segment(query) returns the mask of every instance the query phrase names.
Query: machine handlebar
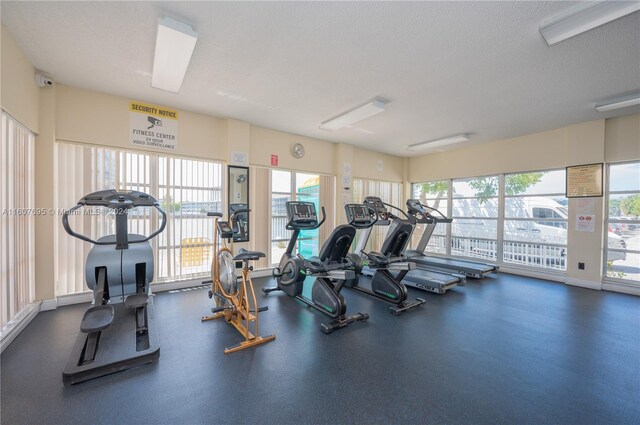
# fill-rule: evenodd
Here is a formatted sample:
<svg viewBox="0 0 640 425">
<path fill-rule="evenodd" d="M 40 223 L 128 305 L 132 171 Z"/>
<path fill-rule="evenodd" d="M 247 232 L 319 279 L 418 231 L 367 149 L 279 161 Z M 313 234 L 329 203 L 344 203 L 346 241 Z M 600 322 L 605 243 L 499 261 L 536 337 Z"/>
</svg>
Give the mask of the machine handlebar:
<svg viewBox="0 0 640 425">
<path fill-rule="evenodd" d="M 126 216 L 129 209 L 140 207 L 153 207 L 157 209 L 162 217 L 162 223 L 158 230 L 143 239 L 131 241 L 127 238 L 125 243 L 142 243 L 150 240 L 159 234 L 165 229 L 167 222 L 167 217 L 165 212 L 160 208 L 157 200 L 151 196 L 142 192 L 135 191 L 121 192 L 114 190 L 103 190 L 85 196 L 79 200 L 76 206 L 64 212 L 62 219 L 62 223 L 65 230 L 68 234 L 81 240 L 97 245 L 122 245 L 122 239 L 117 237 L 115 241 L 97 241 L 76 232 L 71 227 L 68 220 L 69 214 L 85 206 L 100 206 L 110 208 L 116 210 L 116 233 L 122 228 L 118 224 L 119 216 Z M 125 221 L 126 226 L 126 217 L 124 217 Z"/>
<path fill-rule="evenodd" d="M 405 211 L 400 208 L 394 206 L 385 202 L 381 202 L 386 206 L 389 207 L 401 212 L 411 224 L 415 224 L 416 222 L 415 217 L 408 215 Z M 389 212 L 388 211 L 389 216 L 394 219 L 398 219 L 401 217 L 396 216 Z"/>
<path fill-rule="evenodd" d="M 437 209 L 424 204 L 417 200 L 408 200 L 407 204 L 409 211 L 416 220 L 415 214 L 418 213 L 422 215 L 425 219 L 433 221 L 440 223 L 450 223 L 454 220 L 445 216 L 442 212 Z M 439 217 L 434 216 L 433 212 L 436 213 Z M 413 213 L 412 210 L 416 210 Z"/>
</svg>

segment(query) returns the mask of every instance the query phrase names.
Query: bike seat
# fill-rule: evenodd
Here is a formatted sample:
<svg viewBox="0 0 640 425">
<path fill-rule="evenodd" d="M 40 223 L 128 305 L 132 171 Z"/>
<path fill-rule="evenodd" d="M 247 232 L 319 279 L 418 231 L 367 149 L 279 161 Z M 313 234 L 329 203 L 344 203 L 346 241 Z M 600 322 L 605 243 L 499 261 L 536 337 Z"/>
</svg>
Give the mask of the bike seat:
<svg viewBox="0 0 640 425">
<path fill-rule="evenodd" d="M 324 263 L 320 260 L 320 258 L 316 256 L 313 256 L 307 259 L 306 258 L 307 265 L 310 271 L 314 273 L 324 272 L 326 268 Z"/>
<path fill-rule="evenodd" d="M 243 261 L 254 261 L 259 259 L 263 257 L 265 257 L 265 253 L 257 251 L 249 251 L 243 248 L 242 247 L 237 255 L 233 257 L 234 260 Z"/>
<path fill-rule="evenodd" d="M 148 294 L 140 293 L 138 294 L 134 294 L 127 296 L 124 302 L 125 306 L 130 309 L 135 309 L 143 306 L 147 304 L 148 300 Z"/>
<path fill-rule="evenodd" d="M 388 258 L 381 253 L 372 251 L 370 252 L 365 254 L 366 256 L 372 264 L 370 264 L 370 266 L 375 267 L 383 267 L 388 266 L 390 262 Z"/>
<path fill-rule="evenodd" d="M 112 324 L 114 317 L 114 309 L 112 305 L 98 305 L 90 308 L 85 312 L 82 319 L 80 328 L 82 333 L 91 333 L 101 331 L 107 328 Z"/>
</svg>

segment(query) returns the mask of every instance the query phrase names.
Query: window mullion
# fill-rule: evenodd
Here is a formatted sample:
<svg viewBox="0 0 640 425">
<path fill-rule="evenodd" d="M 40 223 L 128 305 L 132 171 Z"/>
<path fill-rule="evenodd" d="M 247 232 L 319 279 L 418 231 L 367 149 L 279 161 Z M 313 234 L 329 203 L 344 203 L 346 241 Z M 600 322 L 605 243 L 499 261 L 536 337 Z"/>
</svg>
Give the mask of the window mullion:
<svg viewBox="0 0 640 425">
<path fill-rule="evenodd" d="M 498 264 L 502 264 L 504 259 L 503 253 L 504 245 L 504 238 L 505 196 L 505 175 L 501 173 L 498 177 L 499 181 L 498 188 L 498 215 L 497 230 L 496 253 L 496 260 Z"/>
<path fill-rule="evenodd" d="M 448 179 L 447 202 L 447 217 L 452 217 L 453 211 L 453 201 L 452 197 L 453 193 L 453 183 L 452 179 Z M 449 223 L 446 227 L 446 231 L 445 252 L 447 256 L 451 256 L 452 234 L 452 228 L 453 224 Z"/>
</svg>

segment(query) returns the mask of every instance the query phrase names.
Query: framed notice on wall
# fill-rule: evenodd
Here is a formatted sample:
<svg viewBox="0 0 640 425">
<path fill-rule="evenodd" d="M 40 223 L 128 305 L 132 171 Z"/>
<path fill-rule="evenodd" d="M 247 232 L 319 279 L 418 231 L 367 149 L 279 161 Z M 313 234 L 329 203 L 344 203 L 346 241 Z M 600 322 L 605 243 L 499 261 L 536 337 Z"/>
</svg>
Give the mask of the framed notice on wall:
<svg viewBox="0 0 640 425">
<path fill-rule="evenodd" d="M 591 164 L 566 167 L 566 198 L 595 197 L 603 197 L 603 163 L 596 164 Z"/>
</svg>

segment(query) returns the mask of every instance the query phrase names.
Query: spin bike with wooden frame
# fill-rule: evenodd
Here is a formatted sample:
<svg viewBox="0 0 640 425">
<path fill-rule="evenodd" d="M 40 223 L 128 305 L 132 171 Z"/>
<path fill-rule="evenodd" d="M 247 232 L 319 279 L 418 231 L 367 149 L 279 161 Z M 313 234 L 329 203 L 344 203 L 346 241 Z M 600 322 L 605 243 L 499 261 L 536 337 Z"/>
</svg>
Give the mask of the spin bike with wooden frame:
<svg viewBox="0 0 640 425">
<path fill-rule="evenodd" d="M 212 279 L 202 283 L 211 285 L 208 298 L 214 298 L 216 306 L 211 309 L 213 315 L 201 317 L 202 322 L 222 318 L 235 327 L 245 340 L 234 346 L 226 348 L 223 353 L 227 354 L 265 343 L 275 339 L 275 335 L 261 337 L 258 333 L 258 313 L 268 310 L 268 307 L 257 308 L 257 303 L 251 276 L 252 266 L 248 265 L 250 261 L 255 261 L 265 256 L 263 252 L 242 249 L 234 257 L 233 248 L 233 229 L 230 224 L 236 215 L 242 213 L 249 213 L 249 209 L 236 210 L 230 217 L 228 221 L 221 220 L 223 214 L 215 212 L 210 212 L 206 215 L 214 217 L 214 228 L 217 234 L 214 239 L 214 258 L 212 262 Z M 242 269 L 241 280 L 236 276 L 236 262 L 242 262 Z M 227 242 L 231 244 L 227 248 Z"/>
</svg>

